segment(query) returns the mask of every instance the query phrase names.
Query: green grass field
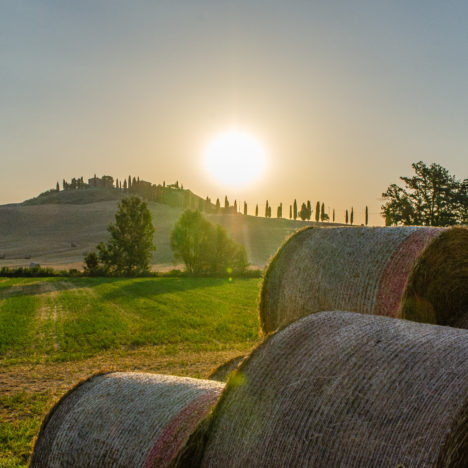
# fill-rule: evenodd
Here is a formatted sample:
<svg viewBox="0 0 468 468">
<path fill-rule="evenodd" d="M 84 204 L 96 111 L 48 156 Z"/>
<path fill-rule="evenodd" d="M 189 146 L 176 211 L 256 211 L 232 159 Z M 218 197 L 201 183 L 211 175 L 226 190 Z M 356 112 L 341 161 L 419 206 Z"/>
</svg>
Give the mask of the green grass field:
<svg viewBox="0 0 468 468">
<path fill-rule="evenodd" d="M 0 467 L 26 466 L 33 442 L 44 416 L 56 400 L 78 381 L 100 370 L 134 370 L 200 377 L 206 377 L 213 368 L 233 357 L 246 353 L 259 342 L 259 327 L 256 306 L 260 279 L 235 279 L 231 282 L 224 279 L 206 278 L 166 278 L 116 279 L 88 278 L 12 279 L 0 278 Z"/>
</svg>

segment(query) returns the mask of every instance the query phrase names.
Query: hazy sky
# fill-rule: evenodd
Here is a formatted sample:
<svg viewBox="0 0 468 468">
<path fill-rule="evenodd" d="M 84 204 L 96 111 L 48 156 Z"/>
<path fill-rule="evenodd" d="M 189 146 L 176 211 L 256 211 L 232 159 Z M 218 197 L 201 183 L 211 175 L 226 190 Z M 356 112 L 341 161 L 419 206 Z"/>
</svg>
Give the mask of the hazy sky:
<svg viewBox="0 0 468 468">
<path fill-rule="evenodd" d="M 420 160 L 440 163 L 459 178 L 468 177 L 468 1 L 393 0 L 383 1 L 170 0 L 128 1 L 0 0 L 0 204 L 21 201 L 52 187 L 64 178 L 108 174 L 120 178 L 131 174 L 155 183 L 179 181 L 199 195 L 248 201 L 250 209 L 268 199 L 275 209 L 279 201 L 288 206 L 293 199 L 325 202 L 327 207 L 336 208 L 338 222 L 343 219 L 345 209 L 354 206 L 357 223 L 362 222 L 365 204 L 369 205 L 371 223 L 381 224 L 379 198 L 388 185 L 411 173 L 410 163 Z M 202 152 L 207 143 L 219 133 L 235 126 L 247 131 L 263 143 L 269 155 L 268 175 L 250 187 L 229 190 L 210 179 L 202 168 Z"/>
</svg>

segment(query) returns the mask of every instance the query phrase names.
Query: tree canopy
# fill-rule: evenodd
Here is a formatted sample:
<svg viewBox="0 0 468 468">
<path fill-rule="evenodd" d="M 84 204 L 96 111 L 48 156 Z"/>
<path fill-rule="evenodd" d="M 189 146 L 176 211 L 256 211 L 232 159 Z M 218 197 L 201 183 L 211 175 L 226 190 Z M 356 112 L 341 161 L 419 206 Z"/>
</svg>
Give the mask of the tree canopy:
<svg viewBox="0 0 468 468">
<path fill-rule="evenodd" d="M 429 166 L 420 161 L 411 165 L 416 174 L 411 177 L 399 177 L 404 183 L 404 187 L 392 183 L 382 195 L 384 203 L 381 207 L 381 212 L 385 219 L 387 225 L 412 225 L 443 226 L 468 223 L 468 179 L 458 180 L 439 164 L 434 163 Z"/>
<path fill-rule="evenodd" d="M 101 242 L 97 247 L 97 252 L 91 252 L 85 258 L 85 270 L 91 273 L 102 272 L 100 273 L 132 276 L 149 271 L 149 262 L 154 248 L 153 239 L 154 229 L 151 214 L 146 203 L 138 197 L 133 196 L 124 199 L 119 203 L 114 222 L 107 227 L 111 237 L 107 243 Z"/>
<path fill-rule="evenodd" d="M 222 226 L 212 224 L 198 211 L 186 210 L 175 225 L 171 235 L 171 245 L 175 258 L 184 261 L 188 273 L 215 274 L 223 274 L 230 270 L 237 273 L 244 272 L 248 265 L 247 255 L 244 247 L 231 239 Z"/>
</svg>

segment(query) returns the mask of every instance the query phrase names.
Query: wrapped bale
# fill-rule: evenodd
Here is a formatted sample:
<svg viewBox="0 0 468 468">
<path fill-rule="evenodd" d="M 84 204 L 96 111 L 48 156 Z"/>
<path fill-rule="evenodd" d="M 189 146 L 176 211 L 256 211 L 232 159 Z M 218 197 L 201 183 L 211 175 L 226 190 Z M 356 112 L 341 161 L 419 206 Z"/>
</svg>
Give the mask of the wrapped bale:
<svg viewBox="0 0 468 468">
<path fill-rule="evenodd" d="M 339 310 L 396 317 L 415 321 L 445 325 L 453 325 L 468 308 L 468 228 L 393 227 L 377 228 L 308 228 L 293 235 L 280 249 L 271 262 L 265 275 L 260 302 L 260 318 L 263 331 L 269 333 L 301 317 L 324 310 Z"/>
<path fill-rule="evenodd" d="M 270 337 L 252 353 L 231 378 L 213 413 L 198 427 L 176 460 L 175 466 L 232 467 L 282 467 L 286 466 L 319 467 L 445 467 L 460 468 L 468 466 L 468 330 L 419 323 L 385 317 L 335 311 L 314 314 L 300 320 Z"/>
<path fill-rule="evenodd" d="M 216 402 L 224 386 L 220 383 L 195 379 L 140 373 L 124 373 L 118 372 L 97 375 L 78 385 L 63 397 L 44 420 L 35 445 L 31 467 L 91 467 L 102 466 L 125 467 L 163 467 L 168 465 L 193 430 Z"/>
</svg>

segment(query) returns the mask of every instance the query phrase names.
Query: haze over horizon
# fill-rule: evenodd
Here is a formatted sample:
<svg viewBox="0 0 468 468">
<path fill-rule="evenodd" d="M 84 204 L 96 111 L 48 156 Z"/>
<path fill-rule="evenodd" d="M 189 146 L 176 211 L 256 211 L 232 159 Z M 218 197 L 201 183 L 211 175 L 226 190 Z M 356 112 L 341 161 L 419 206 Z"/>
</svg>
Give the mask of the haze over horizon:
<svg viewBox="0 0 468 468">
<path fill-rule="evenodd" d="M 202 197 L 247 201 L 252 214 L 256 203 L 284 204 L 285 216 L 292 201 L 324 201 L 327 207 L 336 209 L 337 221 L 343 221 L 345 209 L 355 208 L 355 224 L 363 223 L 364 207 L 369 204 L 370 224 L 382 224 L 379 198 L 389 184 L 399 182 L 399 176 L 412 174 L 411 162 L 440 163 L 459 179 L 468 177 L 468 54 L 467 3 L 462 1 L 384 2 L 241 0 L 158 1 L 96 1 L 19 0 L 3 2 L 0 8 L 0 129 L 1 171 L 0 204 L 22 201 L 73 177 L 109 174 L 120 179 L 131 174 L 155 183 L 178 181 Z M 255 181 L 240 188 L 230 187 L 208 176 L 203 165 L 203 151 L 212 140 L 232 128 L 238 128 L 257 138 L 267 154 L 266 172 Z"/>
</svg>

